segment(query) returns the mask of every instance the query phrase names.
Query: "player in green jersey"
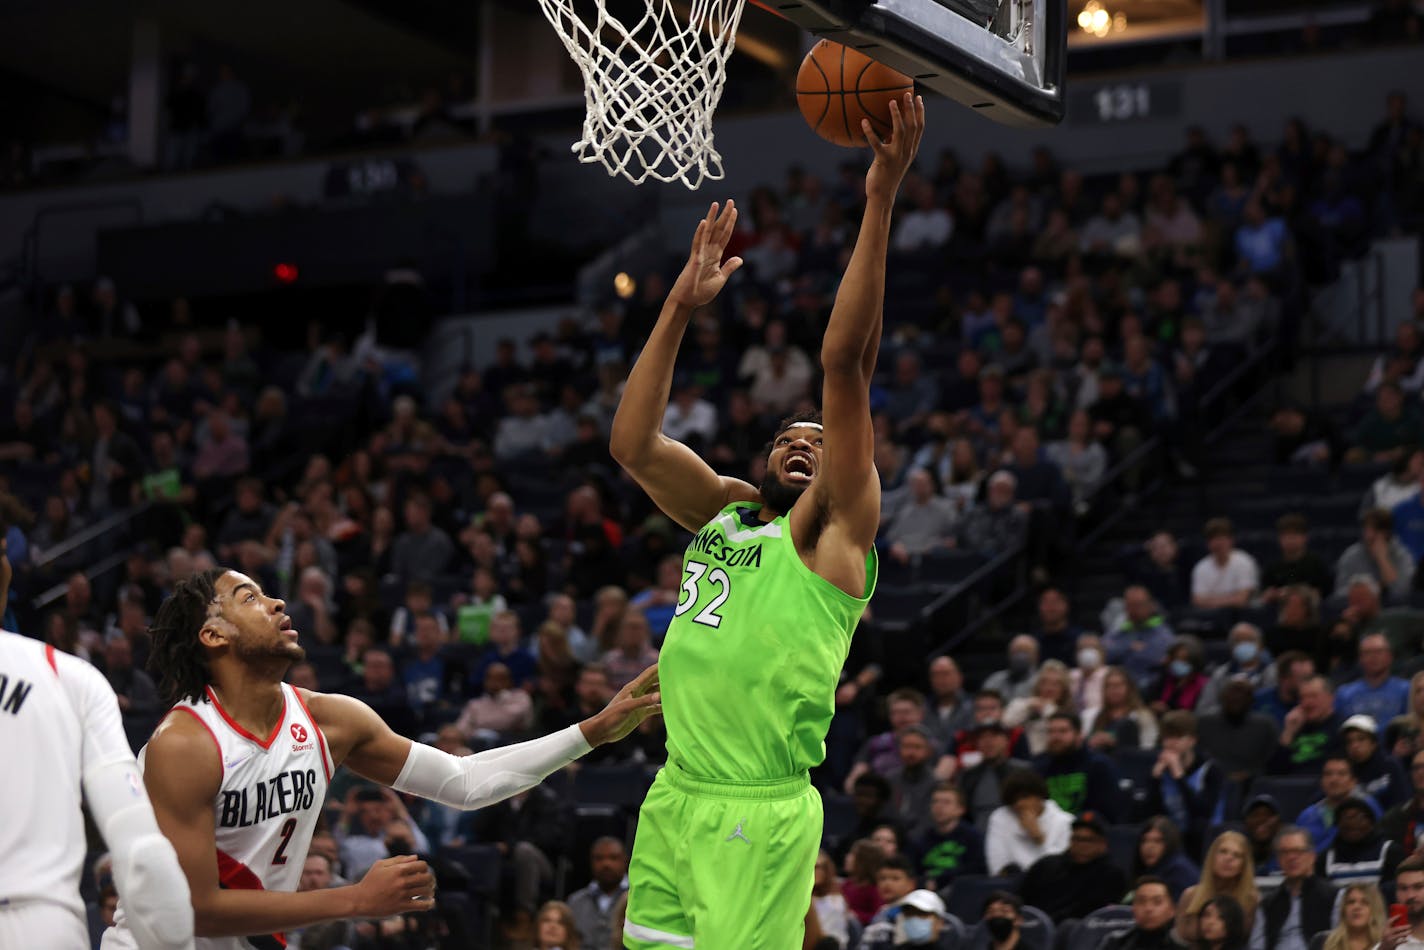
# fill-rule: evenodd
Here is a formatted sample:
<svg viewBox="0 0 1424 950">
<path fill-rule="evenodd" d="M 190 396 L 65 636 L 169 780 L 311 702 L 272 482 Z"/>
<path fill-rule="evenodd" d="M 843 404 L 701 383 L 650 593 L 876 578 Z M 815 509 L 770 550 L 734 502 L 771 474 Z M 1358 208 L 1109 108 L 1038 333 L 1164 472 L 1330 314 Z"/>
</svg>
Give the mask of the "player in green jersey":
<svg viewBox="0 0 1424 950">
<path fill-rule="evenodd" d="M 822 342 L 823 415 L 793 416 L 774 433 L 761 486 L 719 475 L 689 448 L 661 434 L 678 347 L 694 309 L 712 301 L 742 261 L 721 259 L 738 217 L 734 204 L 712 206 L 693 237 L 692 252 L 631 372 L 613 424 L 610 451 L 664 512 L 697 536 L 684 555 L 682 592 L 658 662 L 669 758 L 643 803 L 632 860 L 624 943 L 635 950 L 672 947 L 711 950 L 796 950 L 802 943 L 823 823 L 820 795 L 810 786 L 807 770 L 821 762 L 838 680 L 854 629 L 874 589 L 880 490 L 874 463 L 869 387 L 879 348 L 891 211 L 902 179 L 915 157 L 924 127 L 924 103 L 908 95 L 895 106 L 891 138 L 883 143 L 864 125 L 876 156 L 866 178 L 866 207 L 856 243 Z"/>
</svg>

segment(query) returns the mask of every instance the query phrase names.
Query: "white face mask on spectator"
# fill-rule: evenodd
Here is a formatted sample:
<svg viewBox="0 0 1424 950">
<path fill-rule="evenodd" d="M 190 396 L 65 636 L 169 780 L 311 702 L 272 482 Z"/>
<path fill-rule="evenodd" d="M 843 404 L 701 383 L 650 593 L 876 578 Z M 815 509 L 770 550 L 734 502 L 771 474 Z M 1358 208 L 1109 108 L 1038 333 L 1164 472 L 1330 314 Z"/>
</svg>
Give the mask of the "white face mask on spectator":
<svg viewBox="0 0 1424 950">
<path fill-rule="evenodd" d="M 1102 654 L 1097 648 L 1085 648 L 1078 651 L 1077 656 L 1077 662 L 1079 667 L 1084 669 L 1091 670 L 1098 668 L 1102 662 Z"/>
</svg>

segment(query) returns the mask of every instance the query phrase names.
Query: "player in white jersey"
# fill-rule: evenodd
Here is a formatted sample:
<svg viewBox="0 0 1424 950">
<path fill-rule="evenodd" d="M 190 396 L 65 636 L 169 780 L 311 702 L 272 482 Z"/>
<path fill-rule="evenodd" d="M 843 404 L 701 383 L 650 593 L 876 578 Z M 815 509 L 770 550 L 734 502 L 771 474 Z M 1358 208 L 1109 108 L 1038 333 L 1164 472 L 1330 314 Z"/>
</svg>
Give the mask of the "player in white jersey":
<svg viewBox="0 0 1424 950">
<path fill-rule="evenodd" d="M 0 948 L 36 947 L 80 950 L 89 946 L 85 909 L 78 892 L 86 846 L 81 797 L 86 801 L 112 855 L 116 886 L 128 901 L 137 947 L 158 950 L 193 948 L 193 921 L 188 887 L 173 848 L 160 833 L 125 736 L 115 694 L 103 676 L 91 665 L 33 639 L 0 630 L 0 755 L 12 771 L 0 783 Z"/>
<path fill-rule="evenodd" d="M 477 809 L 526 790 L 597 745 L 622 738 L 660 709 L 655 665 L 629 684 L 598 714 L 551 736 L 460 758 L 396 735 L 371 708 L 351 697 L 296 689 L 281 682 L 291 664 L 305 657 L 282 600 L 265 595 L 253 579 L 233 571 L 215 570 L 196 574 L 177 585 L 154 619 L 151 668 L 161 677 L 160 688 L 174 705 L 143 750 L 144 777 L 161 830 L 172 841 L 190 887 L 199 950 L 264 950 L 285 945 L 284 931 L 339 919 L 388 916 L 432 907 L 434 882 L 425 863 L 409 855 L 378 861 L 358 884 L 318 891 L 296 891 L 330 773 L 341 764 L 373 781 L 456 808 Z M 104 934 L 103 950 L 132 948 L 122 894 L 124 917 Z"/>
</svg>

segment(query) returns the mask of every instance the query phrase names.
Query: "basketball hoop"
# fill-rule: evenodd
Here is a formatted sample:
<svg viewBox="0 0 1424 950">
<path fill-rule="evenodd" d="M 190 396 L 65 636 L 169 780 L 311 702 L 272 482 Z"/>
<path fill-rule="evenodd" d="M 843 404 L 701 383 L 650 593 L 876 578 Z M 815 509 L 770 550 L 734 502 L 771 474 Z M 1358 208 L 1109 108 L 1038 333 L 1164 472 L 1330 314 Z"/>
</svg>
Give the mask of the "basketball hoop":
<svg viewBox="0 0 1424 950">
<path fill-rule="evenodd" d="M 693 191 L 706 179 L 718 180 L 724 177 L 721 158 L 714 145 L 712 118 L 723 91 L 726 70 L 745 0 L 639 0 L 643 15 L 625 21 L 608 9 L 615 0 L 591 0 L 591 16 L 581 19 L 574 6 L 590 7 L 590 0 L 538 0 L 580 71 L 585 85 L 586 114 L 581 139 L 571 147 L 581 163 L 601 163 L 611 176 L 622 176 L 637 185 L 650 178 L 666 182 L 680 181 Z"/>
</svg>

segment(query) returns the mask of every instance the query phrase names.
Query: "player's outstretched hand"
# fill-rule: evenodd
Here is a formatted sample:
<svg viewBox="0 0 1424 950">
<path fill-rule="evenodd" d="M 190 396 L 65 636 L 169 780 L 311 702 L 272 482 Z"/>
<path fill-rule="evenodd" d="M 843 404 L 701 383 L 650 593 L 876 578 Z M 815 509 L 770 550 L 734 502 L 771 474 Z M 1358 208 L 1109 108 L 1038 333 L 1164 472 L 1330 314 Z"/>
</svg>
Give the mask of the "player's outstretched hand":
<svg viewBox="0 0 1424 950">
<path fill-rule="evenodd" d="M 734 201 L 729 199 L 719 213 L 719 203 L 712 203 L 706 216 L 698 225 L 694 234 L 689 259 L 673 286 L 669 299 L 676 303 L 691 307 L 703 306 L 715 298 L 730 277 L 742 264 L 742 258 L 734 257 L 723 263 L 722 258 L 735 227 L 738 214 Z"/>
<path fill-rule="evenodd" d="M 434 907 L 435 880 L 426 862 L 413 855 L 403 855 L 376 861 L 357 886 L 359 918 L 382 918 L 397 914 L 426 911 Z"/>
<path fill-rule="evenodd" d="M 891 100 L 892 133 L 888 141 L 880 141 L 868 119 L 862 119 L 862 129 L 876 156 L 867 175 L 867 197 L 892 202 L 904 176 L 914 161 L 923 135 L 925 123 L 925 112 L 923 98 L 908 92 L 899 101 Z"/>
<path fill-rule="evenodd" d="M 603 710 L 583 723 L 583 729 L 588 742 L 593 746 L 617 741 L 627 736 L 645 720 L 660 713 L 661 709 L 657 664 L 653 664 L 620 690 Z"/>
</svg>

